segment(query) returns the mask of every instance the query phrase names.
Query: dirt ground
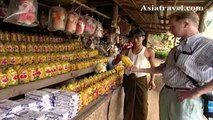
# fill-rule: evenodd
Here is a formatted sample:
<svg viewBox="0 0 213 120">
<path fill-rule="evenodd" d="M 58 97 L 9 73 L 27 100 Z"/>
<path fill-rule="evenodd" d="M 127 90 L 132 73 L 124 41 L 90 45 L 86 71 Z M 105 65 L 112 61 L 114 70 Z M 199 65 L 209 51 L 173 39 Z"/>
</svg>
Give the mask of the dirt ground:
<svg viewBox="0 0 213 120">
<path fill-rule="evenodd" d="M 148 105 L 149 103 L 148 110 L 148 120 L 159 120 L 159 95 L 160 91 L 164 84 L 162 80 L 162 75 L 160 74 L 158 75 L 156 75 L 155 80 L 156 88 L 150 91 L 149 90 L 148 99 Z M 165 61 L 158 59 L 156 59 L 156 65 L 158 65 L 163 62 Z"/>
</svg>

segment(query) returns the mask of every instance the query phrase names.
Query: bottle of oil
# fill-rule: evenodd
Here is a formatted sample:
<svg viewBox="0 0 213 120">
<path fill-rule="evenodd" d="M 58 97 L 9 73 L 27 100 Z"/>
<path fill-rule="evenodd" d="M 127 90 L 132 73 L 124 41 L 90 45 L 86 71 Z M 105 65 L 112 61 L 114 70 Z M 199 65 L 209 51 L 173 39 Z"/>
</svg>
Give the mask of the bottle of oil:
<svg viewBox="0 0 213 120">
<path fill-rule="evenodd" d="M 122 55 L 121 60 L 124 64 L 126 66 L 132 66 L 133 64 L 133 63 L 128 56 Z"/>
</svg>

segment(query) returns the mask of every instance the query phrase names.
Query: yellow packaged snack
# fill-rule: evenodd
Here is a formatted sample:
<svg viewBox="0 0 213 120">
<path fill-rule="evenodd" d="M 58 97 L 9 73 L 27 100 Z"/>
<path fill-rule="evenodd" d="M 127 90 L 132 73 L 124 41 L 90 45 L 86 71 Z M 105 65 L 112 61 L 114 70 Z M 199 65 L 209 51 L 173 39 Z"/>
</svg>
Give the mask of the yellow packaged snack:
<svg viewBox="0 0 213 120">
<path fill-rule="evenodd" d="M 76 85 L 77 87 L 77 82 L 70 84 L 66 87 L 67 91 L 74 92 L 78 91 L 77 90 Z"/>
<path fill-rule="evenodd" d="M 51 68 L 49 64 L 44 64 L 44 66 L 43 66 L 45 78 L 47 77 L 51 77 L 52 75 L 52 73 Z"/>
<path fill-rule="evenodd" d="M 42 45 L 38 45 L 37 48 L 39 50 L 37 50 L 39 53 L 42 52 Z"/>
<path fill-rule="evenodd" d="M 29 81 L 32 81 L 36 80 L 37 77 L 35 65 L 29 65 L 28 67 L 27 65 L 27 69 L 29 77 Z"/>
<path fill-rule="evenodd" d="M 4 40 L 6 41 L 10 41 L 10 34 L 6 31 L 4 34 Z"/>
<path fill-rule="evenodd" d="M 52 54 L 48 53 L 46 55 L 45 53 L 46 61 L 47 62 L 51 62 L 52 60 L 51 59 L 51 55 Z"/>
<path fill-rule="evenodd" d="M 1 54 L 0 57 L 0 65 L 5 66 L 6 66 L 8 62 L 7 63 L 7 58 L 6 54 Z"/>
<path fill-rule="evenodd" d="M 19 55 L 15 55 L 11 54 L 7 56 L 7 58 L 8 64 L 13 65 L 21 64 L 22 62 L 22 57 Z"/>
<path fill-rule="evenodd" d="M 17 37 L 15 32 L 13 32 L 10 34 L 11 36 L 10 35 L 11 41 L 15 42 L 16 40 L 17 42 Z"/>
<path fill-rule="evenodd" d="M 5 43 L 5 51 L 11 53 L 13 52 L 13 48 L 11 43 Z"/>
<path fill-rule="evenodd" d="M 18 42 L 22 41 L 22 38 L 21 33 L 17 33 L 17 41 L 20 41 Z"/>
<path fill-rule="evenodd" d="M 18 74 L 20 83 L 28 83 L 30 81 L 29 78 L 28 71 L 26 67 L 24 66 L 22 66 L 17 70 Z"/>
<path fill-rule="evenodd" d="M 23 54 L 22 57 L 22 65 L 28 64 L 30 62 L 30 58 L 29 55 L 25 54 Z"/>
<path fill-rule="evenodd" d="M 19 46 L 19 51 L 22 53 L 26 53 L 27 52 L 27 48 L 25 44 L 21 43 Z"/>
<path fill-rule="evenodd" d="M 15 59 L 17 64 L 22 64 L 22 59 L 21 55 L 17 54 L 16 56 L 15 54 Z"/>
<path fill-rule="evenodd" d="M 65 72 L 69 72 L 70 70 L 70 63 L 69 62 L 65 62 L 64 68 L 65 66 L 64 70 L 65 68 Z"/>
<path fill-rule="evenodd" d="M 7 87 L 8 83 L 9 82 L 6 74 L 2 73 L 2 71 L 0 71 L 0 88 L 4 88 Z"/>
<path fill-rule="evenodd" d="M 28 53 L 29 52 L 34 52 L 33 45 L 29 43 L 28 43 L 26 47 Z"/>
<path fill-rule="evenodd" d="M 9 86 L 16 85 L 18 84 L 18 80 L 19 81 L 17 72 L 11 67 L 10 67 L 5 71 L 7 72 L 5 72 L 7 76 L 9 81 L 8 84 Z"/>
<path fill-rule="evenodd" d="M 76 70 L 76 66 L 73 62 L 71 63 L 70 64 L 70 71 L 72 71 Z"/>
<path fill-rule="evenodd" d="M 15 65 L 16 63 L 15 58 L 13 54 L 9 54 L 11 55 L 7 55 L 7 60 L 9 65 Z"/>
<path fill-rule="evenodd" d="M 56 63 L 50 63 L 51 73 L 52 71 L 52 76 L 57 75 L 58 71 L 57 73 L 57 68 L 55 64 Z"/>
<path fill-rule="evenodd" d="M 28 57 L 29 57 L 29 64 L 37 63 L 36 62 L 36 55 L 34 53 L 30 53 Z"/>
<path fill-rule="evenodd" d="M 56 64 L 57 74 L 56 72 L 57 75 L 62 73 L 62 71 L 63 67 L 62 67 L 61 63 L 57 62 Z"/>
<path fill-rule="evenodd" d="M 5 48 L 3 43 L 1 41 L 0 44 L 0 53 L 1 53 L 5 52 Z"/>
<path fill-rule="evenodd" d="M 12 44 L 12 46 L 13 52 L 18 53 L 19 51 L 19 46 L 16 44 Z"/>
<path fill-rule="evenodd" d="M 33 48 L 33 52 L 36 52 L 37 54 L 38 50 L 38 45 L 36 44 L 32 44 Z"/>
<path fill-rule="evenodd" d="M 44 72 L 44 68 L 43 70 L 42 64 L 38 64 L 40 65 L 37 65 L 36 70 L 37 79 L 43 79 L 45 77 Z"/>
<path fill-rule="evenodd" d="M 132 66 L 133 64 L 133 63 L 130 59 L 129 57 L 122 55 L 121 60 L 124 64 L 126 66 Z"/>
<path fill-rule="evenodd" d="M 0 33 L 0 41 L 4 41 L 4 34 L 1 30 Z"/>
</svg>

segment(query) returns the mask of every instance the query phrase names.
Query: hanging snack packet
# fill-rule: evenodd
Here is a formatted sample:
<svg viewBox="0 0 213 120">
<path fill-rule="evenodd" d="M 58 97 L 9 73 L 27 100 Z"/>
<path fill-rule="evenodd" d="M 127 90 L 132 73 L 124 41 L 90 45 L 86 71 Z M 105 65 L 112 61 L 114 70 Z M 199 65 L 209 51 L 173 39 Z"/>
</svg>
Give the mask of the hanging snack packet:
<svg viewBox="0 0 213 120">
<path fill-rule="evenodd" d="M 79 16 L 77 15 L 78 14 L 72 11 L 71 10 L 68 14 L 66 26 L 66 32 L 71 33 L 72 33 L 72 34 L 76 32 L 76 28 L 78 21 Z"/>
<path fill-rule="evenodd" d="M 11 0 L 8 8 L 7 14 L 4 19 L 4 22 L 7 22 L 15 24 L 20 25 L 26 26 L 33 27 L 38 25 L 37 16 L 37 9 L 38 5 L 37 0 Z"/>
<path fill-rule="evenodd" d="M 48 30 L 50 31 L 54 31 L 59 30 L 63 31 L 65 30 L 66 16 L 66 10 L 64 8 L 60 7 L 52 7 L 49 12 L 48 25 Z"/>
</svg>

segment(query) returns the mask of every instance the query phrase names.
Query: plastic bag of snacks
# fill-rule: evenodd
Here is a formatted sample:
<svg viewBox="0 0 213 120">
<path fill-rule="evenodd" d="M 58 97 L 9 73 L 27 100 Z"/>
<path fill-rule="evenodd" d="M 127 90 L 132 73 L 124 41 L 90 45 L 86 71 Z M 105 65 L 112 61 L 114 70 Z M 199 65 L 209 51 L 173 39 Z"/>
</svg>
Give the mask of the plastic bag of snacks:
<svg viewBox="0 0 213 120">
<path fill-rule="evenodd" d="M 4 22 L 7 22 L 20 25 L 27 26 L 32 26 L 30 27 L 36 26 L 38 25 L 37 16 L 37 9 L 38 5 L 37 0 L 11 0 L 8 8 L 7 14 L 4 19 Z"/>
<path fill-rule="evenodd" d="M 83 34 L 84 33 L 85 25 L 85 21 L 83 17 L 79 17 L 78 22 L 76 28 L 76 34 L 79 35 Z"/>
<path fill-rule="evenodd" d="M 0 18 L 4 18 L 6 14 L 7 10 L 7 6 L 8 5 L 4 4 L 4 0 L 0 0 Z"/>
<path fill-rule="evenodd" d="M 96 32 L 95 30 L 94 36 L 99 38 L 103 37 L 103 29 L 102 25 L 98 20 L 96 23 L 97 28 L 96 26 Z"/>
<path fill-rule="evenodd" d="M 72 34 L 76 32 L 76 24 L 77 26 L 79 16 L 77 15 L 78 14 L 72 11 L 71 10 L 68 14 L 66 26 L 66 32 L 71 33 L 72 33 Z"/>
<path fill-rule="evenodd" d="M 60 7 L 52 7 L 49 12 L 48 23 L 48 30 L 50 31 L 54 31 L 59 30 L 63 31 L 65 30 L 66 18 L 66 10 L 64 8 Z"/>
<path fill-rule="evenodd" d="M 86 14 L 84 18 L 85 20 L 85 27 L 84 32 L 86 35 L 90 35 L 94 34 L 95 30 L 96 30 L 96 26 L 94 22 L 95 20 L 91 17 L 90 17 L 87 15 Z"/>
</svg>

